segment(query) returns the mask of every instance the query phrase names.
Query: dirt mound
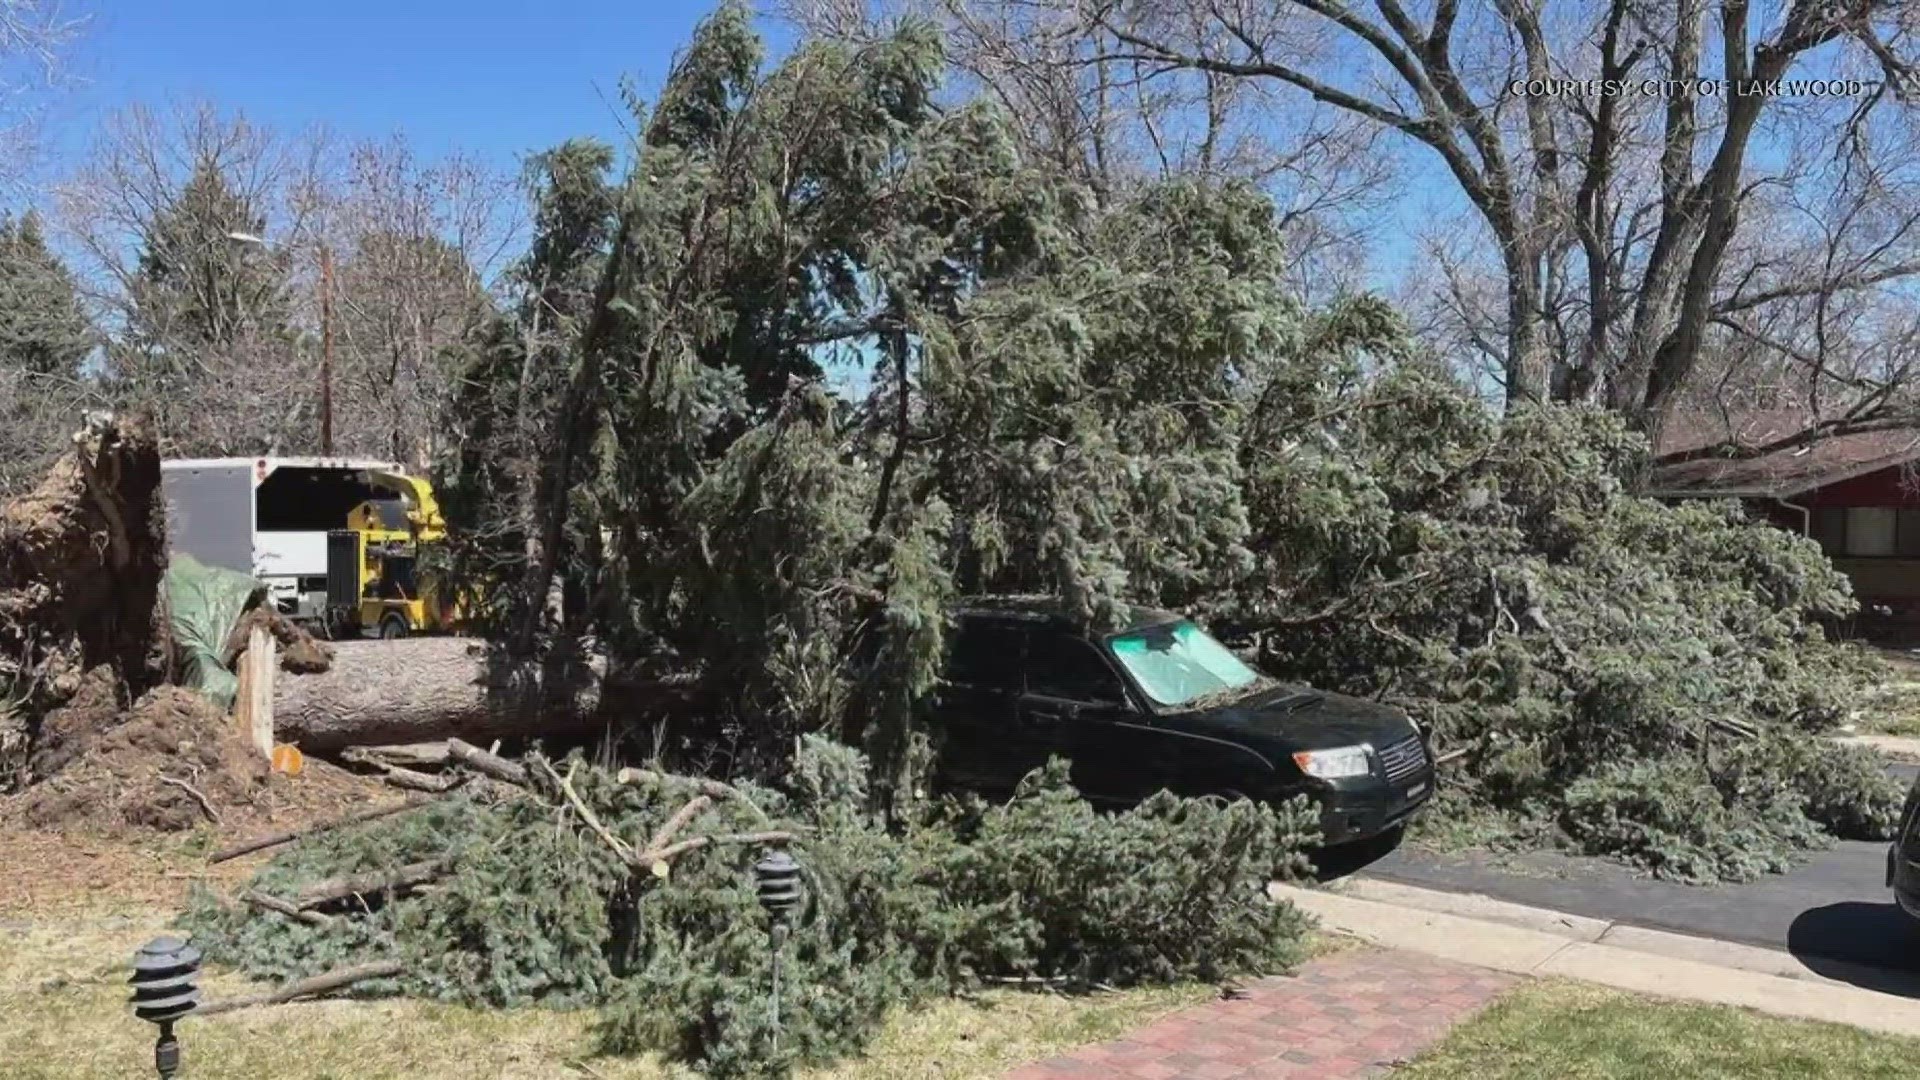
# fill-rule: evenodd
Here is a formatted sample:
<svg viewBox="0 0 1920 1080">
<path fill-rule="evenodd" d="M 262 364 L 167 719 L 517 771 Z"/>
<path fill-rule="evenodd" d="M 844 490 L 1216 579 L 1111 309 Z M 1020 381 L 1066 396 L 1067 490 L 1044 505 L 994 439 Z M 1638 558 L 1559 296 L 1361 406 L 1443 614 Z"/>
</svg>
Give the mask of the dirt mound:
<svg viewBox="0 0 1920 1080">
<path fill-rule="evenodd" d="M 88 745 L 103 732 L 117 725 L 127 709 L 125 689 L 111 668 L 103 664 L 90 669 L 82 679 L 78 690 L 65 704 L 51 711 L 43 718 L 28 767 L 28 778 L 52 776 L 86 750 Z"/>
<path fill-rule="evenodd" d="M 131 830 L 178 831 L 221 818 L 223 811 L 255 808 L 269 777 L 266 762 L 248 746 L 228 719 L 197 693 L 177 686 L 161 686 L 141 698 L 123 720 L 103 710 L 64 718 L 66 754 L 59 770 L 18 797 L 12 810 L 26 823 L 41 828 L 76 828 L 112 835 Z M 90 720 L 100 725 L 88 730 L 81 725 Z"/>
<path fill-rule="evenodd" d="M 236 624 L 226 643 L 225 656 L 235 657 L 244 652 L 251 630 L 257 627 L 264 629 L 278 641 L 279 668 L 289 673 L 306 674 L 325 672 L 332 666 L 333 650 L 314 637 L 303 628 L 271 608 L 263 605 L 249 610 Z"/>
<path fill-rule="evenodd" d="M 391 800 L 394 790 L 377 781 L 310 758 L 298 776 L 275 775 L 231 720 L 192 689 L 162 685 L 140 698 L 128 712 L 119 711 L 109 686 L 90 677 L 85 691 L 49 717 L 45 727 L 59 730 L 59 740 L 44 747 L 45 779 L 0 802 L 0 824 L 43 830 L 119 838 L 183 831 L 210 824 L 223 839 L 241 838 L 272 828 L 291 828 L 346 813 L 373 800 Z"/>
</svg>

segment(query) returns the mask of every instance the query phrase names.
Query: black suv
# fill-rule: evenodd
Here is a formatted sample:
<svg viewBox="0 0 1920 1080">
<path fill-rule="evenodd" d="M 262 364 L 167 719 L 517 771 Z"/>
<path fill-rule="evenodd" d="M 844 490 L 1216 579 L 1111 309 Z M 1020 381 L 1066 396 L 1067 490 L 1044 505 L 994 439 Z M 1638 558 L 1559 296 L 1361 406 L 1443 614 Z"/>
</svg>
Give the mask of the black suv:
<svg viewBox="0 0 1920 1080">
<path fill-rule="evenodd" d="M 1893 891 L 1899 907 L 1910 917 L 1920 918 L 1920 777 L 1916 777 L 1909 790 L 1894 839 L 1888 850 L 1886 860 L 1886 884 Z"/>
<path fill-rule="evenodd" d="M 940 761 L 945 783 L 990 795 L 1009 794 L 1021 778 L 1057 754 L 1070 760 L 1075 786 L 1094 803 L 1126 807 L 1164 788 L 1180 795 L 1219 795 L 1277 802 L 1305 792 L 1320 804 L 1325 843 L 1359 841 L 1395 829 L 1410 819 L 1433 794 L 1435 777 L 1426 738 L 1401 711 L 1374 702 L 1277 683 L 1250 667 L 1193 622 L 1168 612 L 1136 608 L 1133 623 L 1118 633 L 1090 636 L 1076 630 L 1053 601 L 983 599 L 960 609 L 943 682 L 934 699 L 934 721 L 946 733 Z"/>
</svg>

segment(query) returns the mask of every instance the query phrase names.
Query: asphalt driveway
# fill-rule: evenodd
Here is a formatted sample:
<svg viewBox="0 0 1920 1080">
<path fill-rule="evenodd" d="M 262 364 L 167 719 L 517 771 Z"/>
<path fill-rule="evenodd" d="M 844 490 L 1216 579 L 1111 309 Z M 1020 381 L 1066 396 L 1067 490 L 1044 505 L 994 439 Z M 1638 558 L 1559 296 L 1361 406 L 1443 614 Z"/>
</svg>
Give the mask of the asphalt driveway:
<svg viewBox="0 0 1920 1080">
<path fill-rule="evenodd" d="M 1814 972 L 1859 982 L 1854 964 L 1920 973 L 1920 926 L 1899 913 L 1885 884 L 1885 843 L 1840 842 L 1787 872 L 1740 885 L 1690 886 L 1653 880 L 1608 861 L 1549 853 L 1500 855 L 1478 852 L 1439 854 L 1405 846 L 1383 853 L 1361 853 L 1356 859 L 1372 857 L 1365 865 L 1328 867 L 1334 875 L 1344 872 L 1433 889 L 1482 894 L 1513 902 L 1632 925 L 1788 951 Z M 1916 769 L 1901 766 L 1902 779 L 1910 779 Z"/>
</svg>

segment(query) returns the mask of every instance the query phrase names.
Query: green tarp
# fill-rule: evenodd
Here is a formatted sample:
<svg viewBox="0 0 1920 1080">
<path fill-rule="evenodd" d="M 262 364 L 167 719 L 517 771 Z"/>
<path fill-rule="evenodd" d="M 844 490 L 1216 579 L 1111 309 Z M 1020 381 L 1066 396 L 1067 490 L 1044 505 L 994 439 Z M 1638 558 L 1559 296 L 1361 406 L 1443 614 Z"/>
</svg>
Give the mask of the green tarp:
<svg viewBox="0 0 1920 1080">
<path fill-rule="evenodd" d="M 237 693 L 237 678 L 222 662 L 224 645 L 239 619 L 259 601 L 267 587 L 250 575 L 222 568 L 204 566 L 187 554 L 173 556 L 165 580 L 173 637 L 185 663 L 184 684 L 193 687 L 222 709 L 230 709 Z"/>
</svg>

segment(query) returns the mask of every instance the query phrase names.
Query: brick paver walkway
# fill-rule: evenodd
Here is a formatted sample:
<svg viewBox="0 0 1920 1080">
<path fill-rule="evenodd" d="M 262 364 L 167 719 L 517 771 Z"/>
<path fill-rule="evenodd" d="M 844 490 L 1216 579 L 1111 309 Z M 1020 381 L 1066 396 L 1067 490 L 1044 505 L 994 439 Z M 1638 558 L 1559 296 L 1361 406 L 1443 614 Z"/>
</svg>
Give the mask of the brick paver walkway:
<svg viewBox="0 0 1920 1080">
<path fill-rule="evenodd" d="M 1268 978 L 1245 988 L 1236 997 L 1185 1009 L 1117 1040 L 1023 1067 L 1010 1074 L 1008 1080 L 1225 1080 L 1291 1078 L 1319 1080 L 1380 1075 L 1437 1041 L 1451 1026 L 1472 1015 L 1516 981 L 1514 976 L 1454 964 L 1417 954 L 1386 950 L 1355 950 L 1312 961 L 1295 976 Z"/>
</svg>

